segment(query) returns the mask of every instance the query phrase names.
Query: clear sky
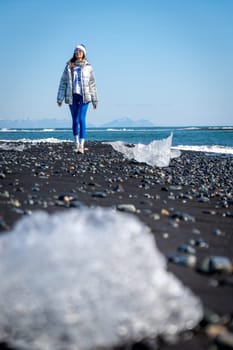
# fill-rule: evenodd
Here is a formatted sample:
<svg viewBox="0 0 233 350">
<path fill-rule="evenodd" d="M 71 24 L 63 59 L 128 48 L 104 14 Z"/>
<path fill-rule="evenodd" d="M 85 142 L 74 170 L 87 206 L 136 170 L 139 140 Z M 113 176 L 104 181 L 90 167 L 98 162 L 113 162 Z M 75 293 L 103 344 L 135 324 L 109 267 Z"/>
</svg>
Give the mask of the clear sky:
<svg viewBox="0 0 233 350">
<path fill-rule="evenodd" d="M 56 97 L 59 81 L 67 60 L 72 56 L 75 45 L 83 42 L 87 49 L 87 56 L 94 69 L 98 88 L 99 106 L 95 112 L 91 107 L 88 112 L 88 122 L 96 125 L 127 116 L 136 120 L 140 118 L 148 119 L 158 126 L 203 125 L 233 125 L 233 0 L 120 0 L 116 1 L 104 0 L 81 1 L 77 0 L 0 0 L 0 37 L 1 43 L 0 66 L 0 119 L 32 119 L 55 118 L 59 119 L 70 118 L 67 105 L 57 108 Z"/>
</svg>

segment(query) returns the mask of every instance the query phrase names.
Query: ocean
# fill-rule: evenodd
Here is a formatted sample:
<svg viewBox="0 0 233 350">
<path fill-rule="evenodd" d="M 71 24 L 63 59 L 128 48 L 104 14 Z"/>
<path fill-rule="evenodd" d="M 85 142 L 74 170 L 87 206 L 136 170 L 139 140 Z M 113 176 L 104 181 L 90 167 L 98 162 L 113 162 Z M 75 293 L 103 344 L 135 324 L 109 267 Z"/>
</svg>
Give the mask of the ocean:
<svg viewBox="0 0 233 350">
<path fill-rule="evenodd" d="M 152 141 L 164 139 L 173 133 L 172 144 L 172 148 L 176 149 L 215 153 L 216 154 L 224 154 L 233 155 L 233 126 L 204 126 L 199 127 L 193 126 L 195 127 L 158 127 L 116 128 L 87 128 L 87 140 L 106 141 L 112 142 L 117 141 L 121 141 L 134 144 L 150 144 Z M 11 141 L 32 142 L 53 142 L 73 141 L 73 137 L 71 128 L 39 129 L 12 129 L 2 128 L 0 131 L 0 141 L 7 142 Z"/>
</svg>

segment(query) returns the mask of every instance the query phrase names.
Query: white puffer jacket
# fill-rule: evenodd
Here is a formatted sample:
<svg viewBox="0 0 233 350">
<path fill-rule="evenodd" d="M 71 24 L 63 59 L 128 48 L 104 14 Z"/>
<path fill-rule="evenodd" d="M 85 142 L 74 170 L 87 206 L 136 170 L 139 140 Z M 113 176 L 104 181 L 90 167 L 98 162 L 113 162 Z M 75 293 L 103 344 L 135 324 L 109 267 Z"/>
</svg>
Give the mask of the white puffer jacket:
<svg viewBox="0 0 233 350">
<path fill-rule="evenodd" d="M 92 102 L 93 106 L 96 107 L 98 102 L 96 84 L 93 69 L 86 59 L 81 66 L 81 86 L 82 90 L 83 102 L 86 103 Z M 73 70 L 72 65 L 69 61 L 65 68 L 61 78 L 58 90 L 57 97 L 57 103 L 62 103 L 64 99 L 66 103 L 71 105 L 73 102 Z"/>
</svg>

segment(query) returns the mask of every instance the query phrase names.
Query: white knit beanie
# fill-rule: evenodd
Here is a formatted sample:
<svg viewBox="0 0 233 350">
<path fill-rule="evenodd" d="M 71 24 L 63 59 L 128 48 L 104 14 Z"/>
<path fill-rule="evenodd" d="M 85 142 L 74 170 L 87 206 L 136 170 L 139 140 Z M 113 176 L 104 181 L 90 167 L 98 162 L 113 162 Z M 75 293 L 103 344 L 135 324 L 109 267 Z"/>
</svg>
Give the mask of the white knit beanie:
<svg viewBox="0 0 233 350">
<path fill-rule="evenodd" d="M 75 53 L 77 49 L 79 49 L 84 52 L 85 57 L 86 55 L 86 49 L 84 45 L 82 44 L 80 44 L 76 46 L 75 49 Z"/>
</svg>

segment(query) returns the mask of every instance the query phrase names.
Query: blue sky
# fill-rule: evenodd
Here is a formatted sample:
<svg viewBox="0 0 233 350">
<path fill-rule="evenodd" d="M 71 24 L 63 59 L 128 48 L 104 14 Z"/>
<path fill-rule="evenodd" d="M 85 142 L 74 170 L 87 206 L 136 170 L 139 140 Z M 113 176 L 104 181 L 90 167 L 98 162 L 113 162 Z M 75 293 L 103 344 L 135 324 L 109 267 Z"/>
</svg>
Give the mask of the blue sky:
<svg viewBox="0 0 233 350">
<path fill-rule="evenodd" d="M 0 0 L 0 36 L 1 44 L 0 67 L 0 119 L 33 119 L 54 118 L 58 119 L 71 118 L 67 104 L 58 109 L 56 102 L 58 84 L 66 62 L 72 55 L 74 47 L 83 42 L 87 48 L 88 57 L 95 71 L 99 98 L 99 106 L 95 112 L 90 106 L 88 113 L 88 122 L 97 125 L 126 116 L 136 120 L 140 118 L 148 119 L 158 126 L 201 125 L 233 125 L 233 0 L 119 0 L 114 2 L 101 0 L 90 1 L 68 0 Z"/>
</svg>

